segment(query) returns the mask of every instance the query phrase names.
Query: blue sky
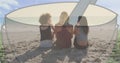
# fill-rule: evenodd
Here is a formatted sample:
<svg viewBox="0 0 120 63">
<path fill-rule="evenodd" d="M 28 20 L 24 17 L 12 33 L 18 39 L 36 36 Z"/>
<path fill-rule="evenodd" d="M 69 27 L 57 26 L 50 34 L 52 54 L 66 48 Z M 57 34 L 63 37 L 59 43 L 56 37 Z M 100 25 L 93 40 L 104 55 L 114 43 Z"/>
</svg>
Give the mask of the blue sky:
<svg viewBox="0 0 120 63">
<path fill-rule="evenodd" d="M 54 2 L 58 2 L 71 1 L 80 1 L 78 0 L 0 0 L 0 25 L 3 23 L 4 19 L 3 19 L 6 14 L 10 12 L 15 10 L 16 9 L 27 6 L 38 4 L 49 3 Z M 118 14 L 120 15 L 120 7 L 119 9 L 120 4 L 120 0 L 98 0 L 97 3 L 97 4 L 105 7 L 112 10 Z M 118 20 L 119 26 L 120 24 L 120 17 L 119 15 Z"/>
</svg>

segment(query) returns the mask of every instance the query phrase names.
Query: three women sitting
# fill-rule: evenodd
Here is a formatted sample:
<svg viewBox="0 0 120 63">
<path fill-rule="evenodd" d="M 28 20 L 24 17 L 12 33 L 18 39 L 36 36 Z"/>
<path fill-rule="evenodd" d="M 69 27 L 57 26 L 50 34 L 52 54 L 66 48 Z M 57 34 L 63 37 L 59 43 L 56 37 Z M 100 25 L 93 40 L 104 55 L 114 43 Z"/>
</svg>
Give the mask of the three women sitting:
<svg viewBox="0 0 120 63">
<path fill-rule="evenodd" d="M 89 28 L 87 24 L 87 19 L 83 16 L 79 16 L 78 19 L 77 23 L 74 28 L 74 29 L 73 31 L 73 27 L 70 23 L 69 25 L 68 19 L 69 21 L 69 17 L 67 13 L 68 12 L 62 12 L 59 18 L 60 18 L 58 23 L 56 24 L 55 24 L 54 28 L 51 24 L 51 18 L 50 14 L 44 14 L 41 16 L 39 21 L 41 25 L 40 26 L 40 31 L 41 37 L 40 46 L 43 47 L 51 47 L 53 46 L 53 42 L 56 49 L 57 48 L 61 48 L 59 49 L 67 48 L 71 48 L 72 44 L 72 39 L 74 34 L 75 35 L 74 42 L 74 47 L 79 49 L 82 48 L 87 48 L 88 46 L 88 34 Z M 53 40 L 54 36 L 56 39 L 54 42 Z M 53 30 L 54 32 L 51 31 Z"/>
</svg>

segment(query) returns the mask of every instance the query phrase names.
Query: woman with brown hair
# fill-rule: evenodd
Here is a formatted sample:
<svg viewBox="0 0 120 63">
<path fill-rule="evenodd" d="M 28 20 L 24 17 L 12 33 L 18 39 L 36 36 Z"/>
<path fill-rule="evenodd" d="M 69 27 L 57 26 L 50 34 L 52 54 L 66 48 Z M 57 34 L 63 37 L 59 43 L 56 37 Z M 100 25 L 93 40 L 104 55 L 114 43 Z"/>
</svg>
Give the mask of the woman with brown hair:
<svg viewBox="0 0 120 63">
<path fill-rule="evenodd" d="M 40 30 L 40 36 L 41 34 L 40 43 L 40 47 L 46 48 L 47 47 L 52 47 L 53 45 L 53 34 L 51 30 L 55 30 L 54 29 L 51 23 L 51 15 L 48 13 L 41 15 L 39 21 L 41 25 L 39 26 Z"/>
<path fill-rule="evenodd" d="M 75 33 L 74 46 L 79 49 L 82 48 L 87 48 L 88 46 L 88 35 L 89 29 L 86 17 L 84 16 L 79 16 L 78 19 L 77 23 L 75 27 L 75 31 L 74 29 Z"/>
<path fill-rule="evenodd" d="M 70 48 L 71 46 L 71 40 L 73 36 L 73 26 L 68 23 L 68 17 L 69 19 L 67 12 L 62 12 L 60 16 L 60 20 L 59 21 L 55 26 L 55 33 L 56 39 L 55 44 L 56 48 L 61 48 L 59 49 L 66 48 Z"/>
</svg>

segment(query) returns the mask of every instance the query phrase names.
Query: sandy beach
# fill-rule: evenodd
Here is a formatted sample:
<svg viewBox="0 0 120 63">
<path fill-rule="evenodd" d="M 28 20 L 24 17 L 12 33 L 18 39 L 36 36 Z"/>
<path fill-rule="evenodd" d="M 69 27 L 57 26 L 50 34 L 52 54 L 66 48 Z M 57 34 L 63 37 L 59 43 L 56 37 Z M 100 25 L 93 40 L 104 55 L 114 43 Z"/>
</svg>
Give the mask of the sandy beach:
<svg viewBox="0 0 120 63">
<path fill-rule="evenodd" d="M 88 39 L 89 39 L 89 45 L 88 49 L 75 49 L 73 45 L 72 48 L 68 49 L 64 49 L 60 50 L 52 48 L 40 48 L 40 37 L 39 26 L 36 26 L 26 25 L 18 23 L 14 23 L 14 25 L 10 24 L 11 23 L 7 24 L 7 33 L 3 29 L 3 40 L 5 52 L 5 60 L 10 63 L 106 63 L 106 61 L 109 57 L 112 52 L 112 50 L 116 41 L 117 34 L 113 34 L 114 32 L 118 32 L 114 29 L 117 27 L 113 26 L 116 24 L 112 24 L 115 22 L 112 22 L 107 24 L 99 26 L 92 26 L 90 27 Z M 14 26 L 18 25 L 17 26 L 17 27 Z M 7 35 L 5 34 L 9 34 Z M 74 37 L 73 38 L 74 40 Z"/>
</svg>

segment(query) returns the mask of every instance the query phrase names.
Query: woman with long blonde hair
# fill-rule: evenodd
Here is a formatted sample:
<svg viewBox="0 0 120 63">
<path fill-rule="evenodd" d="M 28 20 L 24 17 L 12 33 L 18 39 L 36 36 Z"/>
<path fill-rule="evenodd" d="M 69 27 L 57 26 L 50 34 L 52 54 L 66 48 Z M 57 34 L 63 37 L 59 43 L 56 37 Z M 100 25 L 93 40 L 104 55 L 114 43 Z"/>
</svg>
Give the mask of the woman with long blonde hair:
<svg viewBox="0 0 120 63">
<path fill-rule="evenodd" d="M 60 49 L 65 48 L 70 48 L 71 46 L 71 40 L 73 36 L 72 30 L 73 32 L 73 26 L 68 23 L 69 16 L 68 16 L 67 12 L 62 12 L 60 16 L 60 20 L 59 21 L 55 26 L 55 34 L 56 38 L 55 45 L 57 48 L 62 48 Z M 66 23 L 67 23 L 67 24 L 66 25 Z"/>
<path fill-rule="evenodd" d="M 59 18 L 59 22 L 55 25 L 60 26 L 64 25 L 64 24 L 68 18 L 68 16 L 67 12 L 63 11 L 65 12 L 62 12 Z"/>
</svg>

